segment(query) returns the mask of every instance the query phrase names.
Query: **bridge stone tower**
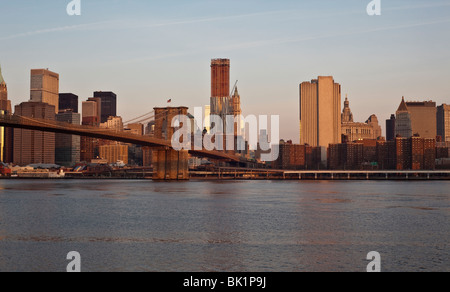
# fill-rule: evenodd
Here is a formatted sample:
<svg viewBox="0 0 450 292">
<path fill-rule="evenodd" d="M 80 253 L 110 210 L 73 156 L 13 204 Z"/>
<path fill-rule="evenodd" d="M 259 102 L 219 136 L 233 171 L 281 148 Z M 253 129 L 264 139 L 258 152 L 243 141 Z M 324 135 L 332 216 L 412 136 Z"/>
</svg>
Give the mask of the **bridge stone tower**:
<svg viewBox="0 0 450 292">
<path fill-rule="evenodd" d="M 153 149 L 153 180 L 189 180 L 188 151 L 184 150 L 178 151 L 168 147 L 159 147 Z M 173 118 L 179 115 L 187 115 L 188 107 L 168 107 L 166 108 L 154 108 L 155 114 L 155 124 L 154 137 L 160 139 L 171 140 L 175 130 L 171 125 Z"/>
</svg>

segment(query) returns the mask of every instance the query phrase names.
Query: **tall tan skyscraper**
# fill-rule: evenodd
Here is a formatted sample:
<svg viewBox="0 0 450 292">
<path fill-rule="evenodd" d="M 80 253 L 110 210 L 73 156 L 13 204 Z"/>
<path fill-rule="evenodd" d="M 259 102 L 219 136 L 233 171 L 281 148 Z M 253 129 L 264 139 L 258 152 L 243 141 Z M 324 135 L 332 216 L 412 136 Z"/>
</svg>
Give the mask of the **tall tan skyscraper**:
<svg viewBox="0 0 450 292">
<path fill-rule="evenodd" d="M 340 84 L 334 82 L 333 76 L 326 77 L 321 76 L 310 82 L 303 82 L 300 86 L 300 144 L 308 144 L 314 147 L 327 147 L 331 144 L 336 144 L 341 143 L 341 88 Z"/>
<path fill-rule="evenodd" d="M 430 101 L 424 101 L 422 102 L 406 102 L 406 104 L 411 116 L 411 121 L 412 125 L 413 135 L 418 134 L 420 137 L 425 138 L 435 139 L 437 135 L 437 126 L 436 119 L 437 111 L 436 102 Z"/>
<path fill-rule="evenodd" d="M 52 72 L 47 69 L 31 69 L 31 73 L 30 102 L 41 102 L 46 103 L 55 107 L 55 113 L 57 114 L 59 111 L 59 74 Z"/>
<path fill-rule="evenodd" d="M 37 164 L 41 163 L 48 164 L 55 164 L 55 133 L 43 132 L 34 130 L 14 129 L 14 163 L 18 165 L 25 166 L 29 164 Z M 15 107 L 15 114 L 26 117 L 42 119 L 55 120 L 55 111 L 53 106 L 46 103 L 36 102 L 25 102 Z"/>
<path fill-rule="evenodd" d="M 396 134 L 406 138 L 412 137 L 413 135 L 417 135 L 423 138 L 436 139 L 437 135 L 437 121 L 436 123 L 437 110 L 436 103 L 432 101 L 416 102 L 405 102 L 404 96 L 397 112 L 396 130 Z"/>
<path fill-rule="evenodd" d="M 101 111 L 100 113 L 101 105 L 101 99 L 91 98 L 86 101 L 82 103 L 82 125 L 89 126 L 99 126 L 101 117 Z M 80 160 L 85 162 L 89 162 L 96 157 L 96 153 L 98 148 L 98 139 L 82 136 L 80 142 L 81 140 L 80 152 L 81 150 Z"/>
</svg>

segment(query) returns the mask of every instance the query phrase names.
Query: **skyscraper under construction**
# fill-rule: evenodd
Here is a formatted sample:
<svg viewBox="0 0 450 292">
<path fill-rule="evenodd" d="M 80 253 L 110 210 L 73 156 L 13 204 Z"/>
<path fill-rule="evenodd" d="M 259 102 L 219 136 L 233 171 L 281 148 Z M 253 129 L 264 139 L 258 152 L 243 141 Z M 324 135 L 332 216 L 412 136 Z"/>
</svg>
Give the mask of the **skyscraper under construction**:
<svg viewBox="0 0 450 292">
<path fill-rule="evenodd" d="M 223 124 L 223 130 L 226 131 L 227 126 L 226 124 L 227 116 L 231 116 L 235 117 L 234 132 L 235 148 L 236 150 L 236 138 L 242 134 L 242 122 L 240 118 L 241 114 L 242 114 L 240 102 L 240 96 L 236 87 L 230 92 L 230 59 L 213 59 L 211 62 L 211 93 L 210 114 L 221 117 Z"/>
<path fill-rule="evenodd" d="M 215 115 L 220 116 L 224 120 L 229 111 L 230 82 L 230 59 L 213 59 L 211 62 L 211 115 Z"/>
</svg>

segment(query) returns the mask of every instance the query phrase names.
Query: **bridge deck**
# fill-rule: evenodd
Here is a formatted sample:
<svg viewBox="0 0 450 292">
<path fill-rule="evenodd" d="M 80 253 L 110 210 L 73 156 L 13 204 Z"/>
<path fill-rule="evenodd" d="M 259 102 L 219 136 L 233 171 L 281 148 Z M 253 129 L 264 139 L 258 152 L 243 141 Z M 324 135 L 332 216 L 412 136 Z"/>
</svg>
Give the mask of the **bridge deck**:
<svg viewBox="0 0 450 292">
<path fill-rule="evenodd" d="M 144 136 L 106 129 L 102 129 L 91 126 L 74 125 L 69 123 L 25 117 L 16 115 L 10 115 L 0 114 L 0 126 L 4 127 L 25 129 L 73 135 L 90 137 L 95 138 L 115 141 L 151 147 L 160 147 L 171 148 L 171 141 L 156 138 L 149 136 Z M 232 155 L 219 151 L 197 150 L 190 150 L 189 153 L 195 156 L 204 157 L 222 160 L 227 160 L 237 162 L 241 161 L 240 156 Z"/>
</svg>

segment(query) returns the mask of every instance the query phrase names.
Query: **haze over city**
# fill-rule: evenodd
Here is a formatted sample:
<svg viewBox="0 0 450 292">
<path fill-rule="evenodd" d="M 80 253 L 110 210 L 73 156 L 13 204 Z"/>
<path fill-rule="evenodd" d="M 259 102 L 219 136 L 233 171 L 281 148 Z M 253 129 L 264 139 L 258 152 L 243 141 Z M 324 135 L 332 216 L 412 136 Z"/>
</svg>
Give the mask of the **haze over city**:
<svg viewBox="0 0 450 292">
<path fill-rule="evenodd" d="M 169 98 L 177 105 L 192 107 L 208 104 L 210 95 L 210 62 L 212 58 L 231 58 L 231 80 L 239 80 L 243 114 L 279 114 L 281 121 L 281 138 L 298 141 L 299 98 L 299 83 L 321 76 L 331 76 L 342 85 L 342 96 L 349 95 L 355 120 L 363 122 L 372 114 L 376 114 L 382 124 L 397 108 L 402 96 L 409 100 L 432 100 L 439 104 L 447 102 L 450 95 L 450 86 L 448 82 L 450 27 L 450 3 L 443 1 L 382 1 L 382 16 L 369 17 L 366 13 L 367 0 L 329 1 L 229 1 L 88 1 L 82 1 L 82 15 L 71 17 L 66 14 L 66 1 L 15 1 L 2 3 L 2 16 L 0 24 L 9 29 L 0 38 L 0 61 L 13 106 L 29 99 L 30 68 L 47 68 L 60 74 L 60 92 L 73 92 L 84 100 L 97 90 L 114 91 L 118 97 L 118 114 L 126 120 L 149 111 L 155 106 L 164 106 Z"/>
</svg>

